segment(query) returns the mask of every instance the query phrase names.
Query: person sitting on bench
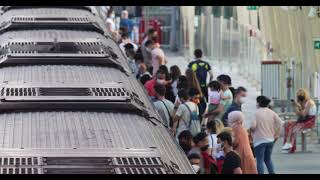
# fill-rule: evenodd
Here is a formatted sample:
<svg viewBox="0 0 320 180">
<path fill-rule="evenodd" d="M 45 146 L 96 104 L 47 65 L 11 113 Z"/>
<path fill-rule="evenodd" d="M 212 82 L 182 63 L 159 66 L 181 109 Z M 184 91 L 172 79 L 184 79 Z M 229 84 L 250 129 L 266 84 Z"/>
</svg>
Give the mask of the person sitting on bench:
<svg viewBox="0 0 320 180">
<path fill-rule="evenodd" d="M 304 89 L 299 89 L 297 92 L 297 101 L 293 100 L 291 100 L 294 107 L 294 110 L 297 116 L 298 116 L 298 120 L 296 121 L 291 120 L 285 123 L 284 126 L 285 130 L 284 141 L 283 140 L 284 145 L 282 149 L 284 153 L 290 152 L 288 153 L 294 153 L 296 149 L 296 139 L 295 137 L 297 132 L 299 132 L 305 129 L 313 128 L 315 124 L 316 111 L 316 107 L 315 103 L 310 97 L 308 92 Z"/>
</svg>

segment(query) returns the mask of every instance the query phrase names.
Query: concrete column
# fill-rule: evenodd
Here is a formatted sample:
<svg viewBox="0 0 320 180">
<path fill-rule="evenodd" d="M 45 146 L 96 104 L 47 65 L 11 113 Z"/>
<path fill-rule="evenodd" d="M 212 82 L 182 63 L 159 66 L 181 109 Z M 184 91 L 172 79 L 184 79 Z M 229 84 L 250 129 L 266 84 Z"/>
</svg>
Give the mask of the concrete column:
<svg viewBox="0 0 320 180">
<path fill-rule="evenodd" d="M 184 39 L 185 37 L 187 41 L 186 43 L 187 47 L 185 55 L 186 57 L 189 61 L 191 60 L 194 49 L 194 22 L 195 10 L 195 6 L 180 6 L 182 23 L 183 25 L 183 32 L 185 32 L 186 33 Z"/>
</svg>

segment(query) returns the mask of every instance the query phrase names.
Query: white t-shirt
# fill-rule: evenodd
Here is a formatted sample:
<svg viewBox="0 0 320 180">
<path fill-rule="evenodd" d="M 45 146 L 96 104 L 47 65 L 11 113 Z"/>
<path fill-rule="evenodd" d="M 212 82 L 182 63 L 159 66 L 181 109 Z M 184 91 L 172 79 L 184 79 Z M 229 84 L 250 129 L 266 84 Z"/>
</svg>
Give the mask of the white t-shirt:
<svg viewBox="0 0 320 180">
<path fill-rule="evenodd" d="M 317 112 L 316 105 L 312 105 L 314 106 L 310 107 L 308 114 L 310 116 L 316 116 Z"/>
<path fill-rule="evenodd" d="M 173 113 L 174 108 L 174 104 L 170 101 L 166 99 L 163 99 L 162 102 L 159 100 L 155 102 L 154 103 L 155 108 L 159 113 L 162 118 L 169 127 L 170 121 L 170 117 Z"/>
<path fill-rule="evenodd" d="M 111 24 L 111 28 L 112 32 L 116 30 L 116 27 L 114 22 L 112 18 L 107 18 L 106 23 L 110 23 Z"/>
<path fill-rule="evenodd" d="M 151 52 L 152 62 L 153 71 L 153 75 L 155 75 L 158 70 L 160 66 L 160 65 L 164 65 L 166 64 L 165 59 L 165 55 L 162 49 L 158 48 L 154 48 Z M 160 61 L 159 63 L 159 59 L 157 58 L 161 57 L 162 59 L 161 63 Z"/>
<path fill-rule="evenodd" d="M 119 46 L 120 48 L 123 52 L 125 55 L 125 47 L 124 46 L 129 43 L 126 42 L 122 42 L 122 44 L 121 42 Z M 135 44 L 131 42 L 128 42 L 133 45 L 135 53 L 138 49 L 138 46 Z"/>
<path fill-rule="evenodd" d="M 180 119 L 179 124 L 179 125 L 177 129 L 176 135 L 177 137 L 180 133 L 181 132 L 185 130 L 189 130 L 189 124 L 191 119 L 191 115 L 186 105 L 190 108 L 191 112 L 197 112 L 197 114 L 199 114 L 199 110 L 197 105 L 195 103 L 188 101 L 190 102 L 183 103 L 185 104 L 180 104 L 177 110 L 176 115 L 182 118 Z"/>
<path fill-rule="evenodd" d="M 211 154 L 213 158 L 217 159 L 224 156 L 224 152 L 222 151 L 218 151 L 219 145 L 218 147 L 217 139 L 217 135 L 215 134 L 211 134 L 208 138 L 209 148 L 212 148 L 212 154 Z"/>
<path fill-rule="evenodd" d="M 174 80 L 176 81 L 173 81 L 171 85 L 174 96 L 177 97 L 178 94 L 177 83 L 178 80 Z"/>
</svg>

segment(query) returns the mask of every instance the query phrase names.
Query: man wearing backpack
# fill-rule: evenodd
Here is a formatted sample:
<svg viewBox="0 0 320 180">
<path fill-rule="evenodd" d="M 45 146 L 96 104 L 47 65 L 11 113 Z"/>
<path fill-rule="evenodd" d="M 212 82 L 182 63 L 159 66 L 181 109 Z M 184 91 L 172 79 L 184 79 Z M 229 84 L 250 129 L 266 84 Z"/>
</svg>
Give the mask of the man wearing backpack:
<svg viewBox="0 0 320 180">
<path fill-rule="evenodd" d="M 193 136 L 194 136 L 200 132 L 201 130 L 200 124 L 198 104 L 200 103 L 200 92 L 196 89 L 191 88 L 188 93 L 185 89 L 180 90 L 178 93 L 181 103 L 178 108 L 174 118 L 172 132 L 177 138 L 181 132 L 185 130 L 189 130 Z"/>
<path fill-rule="evenodd" d="M 202 60 L 202 57 L 203 53 L 201 49 L 196 49 L 194 52 L 195 60 L 190 63 L 189 62 L 188 68 L 192 69 L 196 74 L 197 76 L 197 78 L 200 84 L 201 90 L 207 100 L 208 98 L 208 93 L 207 80 L 207 76 L 209 72 L 209 75 L 210 83 L 213 79 L 213 73 L 212 73 L 210 64 L 207 62 Z"/>
<path fill-rule="evenodd" d="M 174 108 L 174 104 L 170 101 L 166 99 L 165 98 L 166 89 L 165 85 L 159 84 L 158 84 L 154 86 L 154 89 L 156 93 L 156 100 L 154 103 L 155 108 L 159 113 L 162 118 L 165 122 L 166 126 L 167 125 L 170 129 L 172 125 L 172 116 Z"/>
</svg>

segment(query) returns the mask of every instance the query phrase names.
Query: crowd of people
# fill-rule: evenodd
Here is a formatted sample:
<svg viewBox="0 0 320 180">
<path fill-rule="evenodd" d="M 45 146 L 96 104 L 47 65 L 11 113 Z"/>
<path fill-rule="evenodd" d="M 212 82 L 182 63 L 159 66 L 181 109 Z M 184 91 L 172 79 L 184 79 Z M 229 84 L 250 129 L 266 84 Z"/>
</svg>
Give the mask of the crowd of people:
<svg viewBox="0 0 320 180">
<path fill-rule="evenodd" d="M 112 29 L 113 25 L 107 21 L 107 26 L 111 29 L 121 48 L 127 57 L 128 61 L 137 79 L 142 83 L 155 107 L 171 134 L 179 143 L 196 172 L 202 174 L 264 174 L 264 163 L 271 175 L 275 172 L 271 157 L 274 144 L 280 136 L 281 129 L 284 123 L 285 131 L 284 145 L 282 149 L 287 152 L 295 152 L 295 133 L 306 127 L 315 120 L 315 105 L 305 90 L 298 90 L 297 99 L 292 102 L 297 114 L 300 118 L 296 121 L 283 122 L 270 106 L 271 101 L 268 97 L 262 96 L 256 97 L 257 109 L 249 129 L 244 128 L 245 117 L 241 108 L 246 99 L 247 91 L 245 87 L 232 88 L 232 78 L 224 73 L 214 78 L 210 64 L 203 60 L 203 54 L 201 49 L 195 49 L 194 54 L 194 60 L 188 66 L 186 71 L 182 73 L 178 66 L 167 67 L 167 59 L 157 40 L 157 32 L 152 28 L 147 31 L 141 45 L 130 42 L 130 24 L 127 18 L 127 12 L 122 13 L 124 20 L 117 33 Z M 108 12 L 108 17 L 113 15 Z"/>
</svg>

